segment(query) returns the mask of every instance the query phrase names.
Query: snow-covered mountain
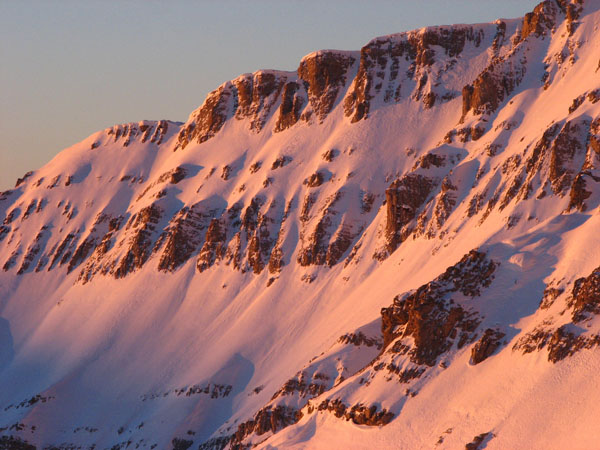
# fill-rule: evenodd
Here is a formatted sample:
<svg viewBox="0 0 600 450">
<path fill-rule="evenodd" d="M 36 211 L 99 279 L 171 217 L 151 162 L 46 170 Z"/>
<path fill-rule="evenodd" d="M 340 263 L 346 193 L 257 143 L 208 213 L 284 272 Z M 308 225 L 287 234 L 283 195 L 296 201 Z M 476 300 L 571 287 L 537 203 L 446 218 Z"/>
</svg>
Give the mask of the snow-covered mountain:
<svg viewBox="0 0 600 450">
<path fill-rule="evenodd" d="M 304 56 L 296 72 L 260 71 L 223 83 L 184 123 L 147 121 L 113 126 L 63 151 L 47 165 L 20 178 L 15 187 L 0 196 L 0 448 L 157 448 L 194 449 L 249 448 L 491 448 L 598 448 L 600 408 L 600 154 L 600 0 L 546 0 L 523 18 L 484 24 L 433 27 L 377 38 L 357 52 L 326 50 Z"/>
</svg>

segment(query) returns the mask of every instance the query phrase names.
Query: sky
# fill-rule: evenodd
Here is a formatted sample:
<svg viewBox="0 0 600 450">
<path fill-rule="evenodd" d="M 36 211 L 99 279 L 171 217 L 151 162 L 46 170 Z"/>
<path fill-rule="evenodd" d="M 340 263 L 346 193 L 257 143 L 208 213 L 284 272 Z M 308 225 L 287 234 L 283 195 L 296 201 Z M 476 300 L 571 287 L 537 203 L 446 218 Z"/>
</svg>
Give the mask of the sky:
<svg viewBox="0 0 600 450">
<path fill-rule="evenodd" d="M 163 0 L 0 0 L 0 191 L 13 187 L 18 177 L 47 163 L 59 152 L 97 131 L 116 124 L 151 119 L 186 120 L 191 111 L 201 105 L 207 93 L 237 75 L 262 69 L 296 70 L 302 56 L 318 49 L 358 50 L 374 37 L 431 25 L 488 22 L 501 18 L 521 17 L 539 1 L 519 0 L 372 0 L 220 0 L 205 1 Z"/>
</svg>

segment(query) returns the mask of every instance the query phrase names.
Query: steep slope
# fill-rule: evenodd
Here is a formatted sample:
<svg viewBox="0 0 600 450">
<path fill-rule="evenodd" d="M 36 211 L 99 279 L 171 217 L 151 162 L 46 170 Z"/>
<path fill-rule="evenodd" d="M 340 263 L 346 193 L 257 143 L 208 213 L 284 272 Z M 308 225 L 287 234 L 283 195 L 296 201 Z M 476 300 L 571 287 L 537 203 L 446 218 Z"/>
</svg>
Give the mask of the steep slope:
<svg viewBox="0 0 600 450">
<path fill-rule="evenodd" d="M 433 27 L 377 38 L 357 52 L 321 51 L 303 57 L 297 72 L 259 71 L 222 84 L 184 123 L 147 121 L 114 126 L 65 150 L 44 167 L 19 179 L 14 189 L 0 194 L 0 386 L 0 445 L 45 448 L 244 448 L 253 444 L 265 448 L 460 448 L 515 448 L 594 448 L 598 388 L 591 382 L 600 365 L 600 240 L 597 231 L 600 220 L 600 3 L 547 0 L 524 18 L 486 24 Z"/>
</svg>

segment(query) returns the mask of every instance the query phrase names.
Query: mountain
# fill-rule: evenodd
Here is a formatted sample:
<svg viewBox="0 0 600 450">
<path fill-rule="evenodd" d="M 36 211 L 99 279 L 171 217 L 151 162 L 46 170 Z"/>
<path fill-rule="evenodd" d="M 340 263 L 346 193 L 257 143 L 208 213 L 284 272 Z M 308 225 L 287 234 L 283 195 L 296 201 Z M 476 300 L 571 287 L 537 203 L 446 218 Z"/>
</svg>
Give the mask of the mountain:
<svg viewBox="0 0 600 450">
<path fill-rule="evenodd" d="M 148 121 L 113 126 L 61 152 L 49 164 L 18 179 L 15 187 L 0 196 L 0 448 L 33 449 L 220 448 L 597 448 L 600 388 L 596 380 L 600 365 L 600 6 L 598 0 L 546 0 L 521 19 L 482 24 L 432 27 L 376 38 L 356 52 L 325 50 L 304 56 L 296 72 L 261 71 L 228 81 L 212 92 L 186 122 Z"/>
</svg>

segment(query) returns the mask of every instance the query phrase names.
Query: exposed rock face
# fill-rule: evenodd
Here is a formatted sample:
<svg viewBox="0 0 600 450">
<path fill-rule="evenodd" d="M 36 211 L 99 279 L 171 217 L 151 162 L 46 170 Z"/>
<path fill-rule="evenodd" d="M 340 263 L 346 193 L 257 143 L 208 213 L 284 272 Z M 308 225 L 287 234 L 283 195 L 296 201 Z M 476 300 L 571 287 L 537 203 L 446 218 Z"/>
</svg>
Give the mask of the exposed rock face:
<svg viewBox="0 0 600 450">
<path fill-rule="evenodd" d="M 498 330 L 491 329 L 487 328 L 483 335 L 473 346 L 471 352 L 471 363 L 475 365 L 480 363 L 490 356 L 500 347 L 502 338 L 506 335 Z"/>
<path fill-rule="evenodd" d="M 555 301 L 564 291 L 564 289 L 549 286 L 545 288 L 542 299 L 540 302 L 540 309 L 548 309 Z"/>
<path fill-rule="evenodd" d="M 329 378 L 325 375 L 318 376 L 320 375 L 313 376 L 314 380 L 308 380 L 306 372 L 300 372 L 296 377 L 289 380 L 273 395 L 272 400 L 273 400 L 279 397 L 298 394 L 300 398 L 308 397 L 311 398 L 318 396 L 327 390 L 331 386 L 319 381 L 323 380 L 328 382 Z"/>
<path fill-rule="evenodd" d="M 94 248 L 90 257 L 85 260 L 85 265 L 78 276 L 78 280 L 85 284 L 98 272 L 105 274 L 114 269 L 115 262 L 104 261 L 104 257 L 111 248 L 118 232 L 124 219 L 122 216 L 114 217 L 105 214 L 101 214 L 97 219 L 92 232 L 84 242 L 83 251 L 86 252 L 89 250 L 85 244 L 87 242 L 93 242 Z M 43 260 L 41 258 L 36 271 L 40 270 L 43 266 L 42 264 Z M 101 227 L 107 226 L 106 231 L 102 235 Z M 76 265 L 83 261 L 75 261 Z"/>
<path fill-rule="evenodd" d="M 498 63 L 488 67 L 476 78 L 472 84 L 465 85 L 462 90 L 463 104 L 463 119 L 469 111 L 473 110 L 473 114 L 481 114 L 494 112 L 505 98 L 512 93 L 523 77 L 525 73 L 525 66 L 518 66 L 513 68 L 511 63 Z"/>
<path fill-rule="evenodd" d="M 340 190 L 326 200 L 319 218 L 309 235 L 305 229 L 301 235 L 302 246 L 298 253 L 297 262 L 303 266 L 326 264 L 332 266 L 338 262 L 353 242 L 358 232 L 353 229 L 355 224 L 343 222 L 341 213 L 335 209 L 336 204 L 342 199 L 344 192 Z M 309 211 L 314 198 L 310 194 L 304 201 L 300 220 L 310 221 Z"/>
<path fill-rule="evenodd" d="M 374 346 L 381 350 L 382 346 L 382 343 L 379 339 L 367 337 L 364 333 L 360 332 L 356 333 L 348 333 L 340 337 L 338 340 L 339 343 L 347 344 L 351 344 L 357 346 L 364 345 L 368 347 L 372 347 Z"/>
<path fill-rule="evenodd" d="M 567 209 L 569 211 L 575 209 L 581 212 L 585 211 L 587 209 L 586 200 L 592 195 L 592 191 L 586 189 L 588 181 L 594 183 L 600 183 L 600 177 L 592 175 L 589 171 L 583 171 L 576 176 L 571 187 L 569 205 Z"/>
<path fill-rule="evenodd" d="M 573 308 L 572 318 L 575 323 L 585 320 L 590 314 L 600 314 L 600 267 L 598 267 L 587 277 L 577 279 L 574 283 L 571 297 L 567 304 Z"/>
<path fill-rule="evenodd" d="M 490 63 L 477 77 L 473 82 L 464 86 L 462 90 L 463 106 L 461 123 L 469 111 L 473 111 L 473 115 L 490 114 L 497 110 L 498 106 L 514 91 L 524 78 L 526 71 L 526 54 L 529 50 L 527 47 L 517 42 L 509 52 L 501 56 L 495 55 Z M 536 28 L 544 14 L 534 14 L 531 19 L 525 18 L 524 30 L 530 30 L 531 27 Z M 499 22 L 496 39 L 503 40 L 505 30 Z M 550 5 L 554 1 L 547 1 L 537 7 L 552 9 L 557 7 Z M 498 43 L 495 38 L 494 44 Z"/>
<path fill-rule="evenodd" d="M 180 438 L 174 438 L 172 441 L 173 450 L 186 450 L 192 446 L 193 442 L 192 440 L 188 440 Z"/>
<path fill-rule="evenodd" d="M 559 2 L 548 0 L 537 5 L 532 12 L 526 14 L 523 20 L 521 31 L 521 40 L 526 39 L 529 35 L 534 34 L 537 36 L 544 34 L 553 28 L 556 22 L 556 16 L 559 11 Z"/>
<path fill-rule="evenodd" d="M 563 126 L 559 122 L 547 128 L 532 150 L 528 154 L 524 169 L 515 178 L 515 183 L 521 184 L 520 189 L 516 184 L 511 190 L 519 190 L 518 198 L 526 200 L 537 190 L 536 198 L 541 198 L 549 194 L 554 194 L 562 197 L 570 192 L 570 200 L 568 210 L 575 208 L 581 210 L 585 209 L 585 201 L 591 193 L 586 190 L 586 181 L 596 181 L 596 176 L 585 167 L 591 168 L 593 164 L 589 154 L 586 162 L 585 148 L 588 140 L 590 125 L 588 121 L 578 119 L 574 121 L 567 121 Z M 508 204 L 503 200 L 502 205 Z"/>
<path fill-rule="evenodd" d="M 274 131 L 275 132 L 280 132 L 294 125 L 300 118 L 300 114 L 307 101 L 306 98 L 306 93 L 303 86 L 300 83 L 293 81 L 284 84 L 281 102 L 278 112 L 278 116 Z"/>
<path fill-rule="evenodd" d="M 36 450 L 35 446 L 30 444 L 25 440 L 18 437 L 10 436 L 3 435 L 5 436 L 0 437 L 0 450 Z M 12 428 L 19 432 L 18 427 Z"/>
<path fill-rule="evenodd" d="M 489 442 L 490 438 L 492 438 L 495 436 L 490 432 L 485 432 L 487 433 L 482 433 L 474 437 L 472 441 L 469 443 L 465 445 L 465 450 L 478 450 L 485 447 L 481 447 L 485 442 Z"/>
<path fill-rule="evenodd" d="M 549 176 L 554 193 L 563 195 L 565 190 L 571 185 L 574 170 L 573 161 L 578 153 L 582 156 L 587 136 L 587 128 L 590 124 L 582 123 L 575 123 L 568 121 L 564 126 L 559 133 L 553 143 L 550 149 L 551 153 L 550 167 Z"/>
<path fill-rule="evenodd" d="M 70 261 L 67 269 L 68 273 L 69 273 L 82 263 L 88 256 L 92 250 L 96 247 L 97 243 L 97 238 L 91 234 L 77 247 Z"/>
<path fill-rule="evenodd" d="M 449 175 L 442 180 L 440 193 L 433 200 L 429 202 L 428 207 L 424 209 L 418 219 L 415 234 L 416 236 L 424 235 L 430 239 L 434 238 L 446 221 L 452 212 L 456 204 L 456 196 L 457 186 L 453 185 Z"/>
<path fill-rule="evenodd" d="M 170 172 L 168 176 L 169 182 L 172 184 L 176 184 L 183 180 L 186 176 L 186 170 L 182 167 L 177 167 Z M 158 182 L 160 182 L 164 181 L 159 178 Z"/>
<path fill-rule="evenodd" d="M 513 346 L 513 351 L 520 351 L 524 354 L 548 348 L 548 362 L 557 363 L 566 358 L 575 354 L 583 349 L 590 349 L 600 345 L 600 334 L 581 334 L 580 331 L 575 331 L 576 327 L 574 327 L 570 324 L 566 324 L 554 329 L 542 326 L 537 327 L 532 331 L 522 336 Z"/>
<path fill-rule="evenodd" d="M 276 160 L 272 163 L 271 170 L 275 170 L 279 168 L 283 167 L 290 163 L 292 160 L 292 158 L 288 156 L 284 155 L 282 155 L 275 159 Z"/>
<path fill-rule="evenodd" d="M 304 180 L 303 184 L 307 185 L 309 187 L 317 187 L 321 185 L 325 180 L 325 176 L 326 176 L 322 171 L 318 171 L 314 173 L 311 176 Z"/>
<path fill-rule="evenodd" d="M 327 51 L 320 51 L 307 56 L 302 60 L 298 69 L 298 77 L 307 84 L 308 97 L 310 105 L 318 121 L 322 122 L 332 109 L 340 91 L 345 86 L 350 67 L 354 64 L 355 60 L 353 56 L 341 52 Z M 308 119 L 312 113 L 309 113 L 306 118 Z"/>
<path fill-rule="evenodd" d="M 205 241 L 198 258 L 197 269 L 202 272 L 210 267 L 218 260 L 224 258 L 226 251 L 226 242 L 227 232 L 226 225 L 223 220 L 214 218 L 211 221 L 206 233 Z"/>
<path fill-rule="evenodd" d="M 29 171 L 23 175 L 23 177 L 18 178 L 15 184 L 15 188 L 16 188 L 23 184 L 28 178 L 32 176 L 34 172 L 33 171 Z"/>
<path fill-rule="evenodd" d="M 50 253 L 52 254 L 52 259 L 48 268 L 49 271 L 54 268 L 58 263 L 63 264 L 69 261 L 72 253 L 72 248 L 74 244 L 74 239 L 77 235 L 73 233 L 68 233 L 56 249 L 52 249 Z"/>
<path fill-rule="evenodd" d="M 424 176 L 417 174 L 408 174 L 399 179 L 395 180 L 386 191 L 386 226 L 387 248 L 388 252 L 392 253 L 398 246 L 413 231 L 408 226 L 416 216 L 419 208 L 423 206 L 433 189 L 434 185 L 432 180 Z"/>
<path fill-rule="evenodd" d="M 43 226 L 39 232 L 36 236 L 33 243 L 29 247 L 26 252 L 20 267 L 17 273 L 22 274 L 26 272 L 30 267 L 39 253 L 42 249 L 43 240 L 47 239 L 49 233 L 47 226 Z"/>
<path fill-rule="evenodd" d="M 94 142 L 86 141 L 82 154 L 95 164 L 86 168 L 70 162 L 59 175 L 53 165 L 18 180 L 16 189 L 0 194 L 0 237 L 3 277 L 26 274 L 19 280 L 24 287 L 34 271 L 57 270 L 44 278 L 69 275 L 84 284 L 97 274 L 122 278 L 142 268 L 172 273 L 183 268 L 201 271 L 173 276 L 178 279 L 218 280 L 226 299 L 247 299 L 264 287 L 267 301 L 291 288 L 308 291 L 312 303 L 328 293 L 330 279 L 351 291 L 369 280 L 380 265 L 362 258 L 383 248 L 386 257 L 408 238 L 426 250 L 416 261 L 446 257 L 474 236 L 483 243 L 493 228 L 519 226 L 517 230 L 500 229 L 493 239 L 495 244 L 525 245 L 522 275 L 513 264 L 501 278 L 517 296 L 526 291 L 530 307 L 541 279 L 525 284 L 529 264 L 546 245 L 554 257 L 554 236 L 597 215 L 600 175 L 600 119 L 595 119 L 600 89 L 575 87 L 554 118 L 540 113 L 541 120 L 552 120 L 543 134 L 515 107 L 507 107 L 496 115 L 473 118 L 497 110 L 515 94 L 527 67 L 534 67 L 523 87 L 537 89 L 542 62 L 527 63 L 524 58 L 546 53 L 544 34 L 564 25 L 544 14 L 554 8 L 546 1 L 517 29 L 517 21 L 498 22 L 493 45 L 487 48 L 495 26 L 441 27 L 377 39 L 363 48 L 360 55 L 341 52 L 321 52 L 305 58 L 296 74 L 264 71 L 240 76 L 215 91 L 181 130 L 177 155 L 167 155 L 156 146 L 169 140 L 174 127 L 169 123 L 128 124 L 112 128 Z M 434 280 L 386 302 L 379 319 L 343 336 L 304 366 L 291 369 L 292 376 L 260 405 L 256 399 L 269 380 L 238 389 L 226 384 L 197 384 L 143 397 L 141 401 L 160 399 L 170 392 L 182 400 L 200 394 L 227 415 L 231 404 L 255 413 L 212 429 L 216 437 L 199 448 L 243 448 L 258 444 L 306 414 L 330 414 L 358 425 L 384 426 L 428 383 L 457 359 L 471 356 L 471 364 L 492 363 L 505 344 L 505 314 L 493 305 L 484 308 L 485 300 L 473 299 L 492 283 L 498 264 L 474 250 Z M 600 267 L 567 287 L 579 275 L 560 263 L 561 274 L 546 289 L 538 312 L 524 323 L 551 318 L 540 327 L 517 336 L 513 348 L 524 354 L 543 349 L 554 364 L 582 350 L 600 346 L 595 316 L 600 314 Z M 395 139 L 393 115 L 414 110 L 415 127 L 429 127 L 440 117 L 458 121 L 461 109 L 458 90 L 465 82 L 463 124 L 449 123 L 450 131 L 425 128 Z M 104 146 L 122 151 L 126 162 L 113 173 L 109 164 L 96 164 Z M 223 136 L 224 146 L 185 147 L 230 131 L 227 120 L 237 134 L 244 126 L 249 135 Z M 557 8 L 577 27 L 577 4 L 557 1 Z M 397 255 L 383 267 L 414 268 L 410 254 Z M 94 190 L 100 186 L 110 193 L 85 202 L 76 194 L 78 189 Z M 173 447 L 199 446 L 191 431 L 172 441 Z M 298 314 L 314 319 L 322 306 L 298 308 Z M 463 76 L 466 59 L 485 70 Z M 371 402 L 387 382 L 391 398 Z M 483 433 L 466 446 L 483 446 L 490 435 Z M 298 128 L 327 121 L 325 128 L 312 132 Z M 335 266 L 344 258 L 346 264 L 331 270 L 307 267 L 313 265 Z M 579 44 L 562 33 L 566 51 Z M 484 227 L 477 228 L 494 209 L 498 214 Z M 557 73 L 548 55 L 548 80 Z M 539 241 L 530 240 L 529 231 L 543 235 Z M 490 297 L 500 302 L 502 285 Z M 265 373 L 258 359 L 254 376 Z M 424 266 L 416 275 L 420 278 L 430 271 Z M 561 214 L 568 202 L 567 210 L 587 213 Z M 218 263 L 218 273 L 204 273 Z M 535 200 L 547 196 L 540 208 Z M 530 111 L 540 112 L 533 100 Z M 541 96 L 557 91 L 554 85 Z M 512 37 L 514 46 L 502 44 Z M 444 91 L 448 79 L 454 87 Z"/>
<path fill-rule="evenodd" d="M 237 90 L 237 96 L 238 104 L 235 116 L 238 119 L 250 118 L 250 129 L 256 132 L 260 132 L 278 98 L 286 79 L 273 72 L 264 71 L 260 71 L 250 75 L 243 75 L 232 82 Z"/>
<path fill-rule="evenodd" d="M 412 337 L 414 341 L 414 348 L 406 347 L 403 352 L 407 352 L 414 363 L 432 366 L 436 363 L 438 356 L 450 349 L 457 339 L 458 349 L 473 340 L 475 331 L 481 320 L 477 313 L 467 311 L 461 306 L 450 299 L 448 295 L 459 292 L 471 297 L 480 295 L 481 289 L 491 284 L 497 264 L 487 259 L 485 254 L 473 250 L 462 258 L 460 262 L 450 267 L 437 279 L 418 288 L 415 292 L 402 297 L 397 295 L 392 306 L 381 309 L 382 321 L 382 331 L 385 349 L 390 343 L 398 338 Z"/>
<path fill-rule="evenodd" d="M 144 121 L 137 123 L 131 123 L 116 125 L 110 128 L 105 131 L 106 135 L 111 137 L 114 142 L 121 142 L 124 147 L 128 147 L 132 142 L 137 141 L 144 143 L 148 141 L 157 145 L 161 145 L 169 129 L 169 123 L 173 126 L 177 126 L 177 124 L 164 120 L 159 121 Z M 96 149 L 100 144 L 96 142 L 91 145 L 92 150 Z"/>
<path fill-rule="evenodd" d="M 158 250 L 164 240 L 164 249 L 157 268 L 162 271 L 173 271 L 188 260 L 200 245 L 203 232 L 206 228 L 212 217 L 217 214 L 217 210 L 205 209 L 201 203 L 188 207 L 184 207 L 174 216 L 169 225 L 161 235 L 155 246 L 154 251 Z"/>
<path fill-rule="evenodd" d="M 246 437 L 254 433 L 259 436 L 269 432 L 274 433 L 290 425 L 299 421 L 303 414 L 294 408 L 291 408 L 281 405 L 274 407 L 269 406 L 260 410 L 255 414 L 254 418 L 239 425 L 236 432 L 231 436 L 229 444 L 232 449 L 242 449 L 247 447 L 241 443 Z"/>
<path fill-rule="evenodd" d="M 352 406 L 348 406 L 338 399 L 326 399 L 316 407 L 316 411 L 326 411 L 332 413 L 335 417 L 344 419 L 358 425 L 377 426 L 382 426 L 388 424 L 394 418 L 394 414 L 384 409 L 379 410 L 376 404 L 369 406 L 358 403 Z M 313 411 L 309 407 L 309 413 Z"/>
<path fill-rule="evenodd" d="M 574 354 L 583 349 L 589 349 L 600 345 L 600 334 L 586 330 L 578 325 L 600 314 L 600 266 L 586 277 L 579 278 L 573 283 L 573 287 L 567 301 L 567 307 L 572 308 L 571 323 L 564 324 L 557 328 L 552 327 L 552 321 L 548 320 L 519 338 L 513 347 L 513 351 L 519 351 L 525 354 L 548 348 L 548 361 L 556 363 Z M 563 291 L 555 288 L 547 288 L 540 308 L 547 309 Z M 546 297 L 550 297 L 550 301 L 546 301 Z"/>
<path fill-rule="evenodd" d="M 114 271 L 115 278 L 121 278 L 133 271 L 142 267 L 151 254 L 153 242 L 152 238 L 156 230 L 156 226 L 161 218 L 163 213 L 163 209 L 154 203 L 133 215 L 126 225 L 126 229 L 132 229 L 134 233 L 128 242 L 129 247 L 125 255 L 118 263 Z"/>
<path fill-rule="evenodd" d="M 198 144 L 204 142 L 214 136 L 222 127 L 228 117 L 228 111 L 230 108 L 230 103 L 233 102 L 232 82 L 227 82 L 209 94 L 201 107 L 193 113 L 190 121 L 181 130 L 178 136 L 178 143 L 174 150 L 183 149 L 191 142 L 195 140 Z"/>
<path fill-rule="evenodd" d="M 257 210 L 249 211 L 250 207 L 246 210 L 246 214 L 243 221 L 243 226 L 246 230 L 248 238 L 248 263 L 255 274 L 261 273 L 264 268 L 268 263 L 271 268 L 271 273 L 276 272 L 275 266 L 281 267 L 281 259 L 282 255 L 278 255 L 278 251 L 274 247 L 281 229 L 283 219 L 280 204 L 276 201 L 272 201 L 268 209 L 264 215 Z M 270 262 L 270 258 L 273 258 L 273 263 Z"/>
<path fill-rule="evenodd" d="M 355 122 L 368 117 L 373 97 L 383 89 L 386 83 L 384 102 L 400 101 L 402 87 L 399 69 L 401 60 L 405 59 L 411 62 L 407 78 L 419 82 L 415 95 L 416 101 L 422 98 L 426 108 L 433 108 L 438 96 L 433 92 L 423 92 L 428 80 L 427 70 L 420 70 L 430 66 L 436 61 L 436 48 L 441 48 L 448 58 L 454 58 L 462 52 L 467 42 L 471 42 L 476 46 L 480 45 L 483 34 L 482 30 L 467 26 L 456 26 L 452 27 L 439 27 L 406 33 L 374 40 L 361 49 L 359 69 L 351 90 L 344 101 L 345 116 L 351 117 L 351 122 Z M 388 64 L 390 68 L 389 77 L 385 78 L 385 71 Z M 446 93 L 442 95 L 446 101 L 453 96 Z"/>
</svg>

